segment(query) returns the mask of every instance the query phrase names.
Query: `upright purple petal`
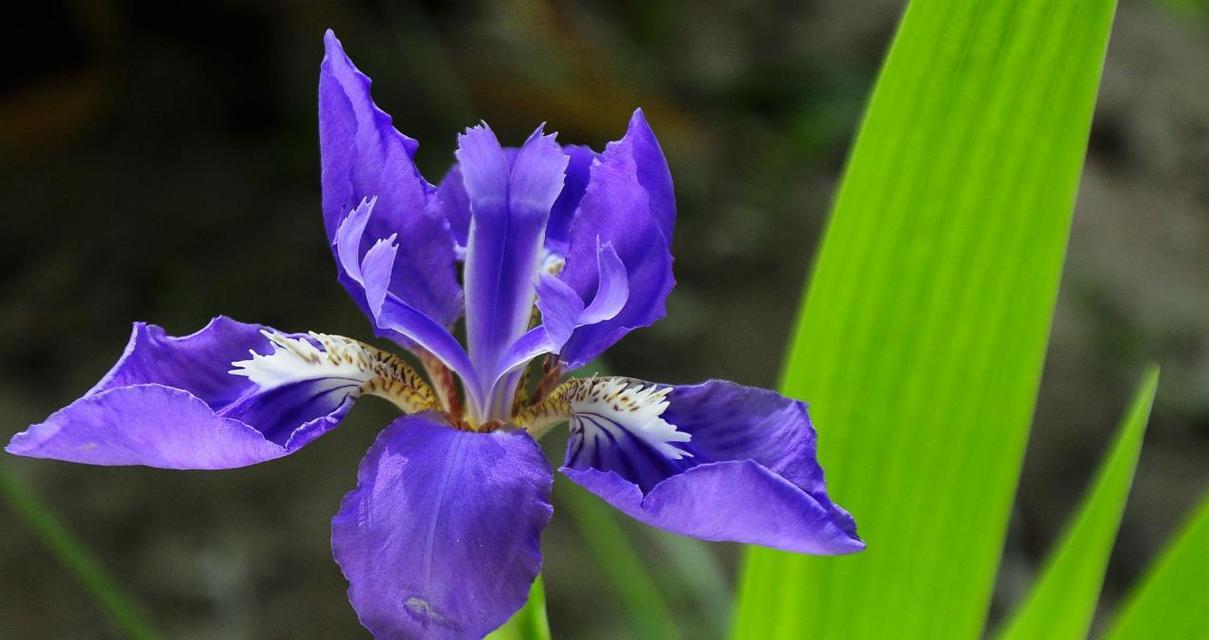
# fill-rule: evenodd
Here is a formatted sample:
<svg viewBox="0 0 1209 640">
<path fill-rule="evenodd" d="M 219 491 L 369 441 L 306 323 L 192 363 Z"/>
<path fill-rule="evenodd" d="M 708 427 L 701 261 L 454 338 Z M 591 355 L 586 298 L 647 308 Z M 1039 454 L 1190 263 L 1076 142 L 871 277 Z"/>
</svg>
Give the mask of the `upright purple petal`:
<svg viewBox="0 0 1209 640">
<path fill-rule="evenodd" d="M 629 281 L 628 300 L 620 312 L 607 320 L 577 328 L 560 353 L 560 358 L 574 368 L 593 359 L 631 330 L 649 325 L 665 315 L 664 301 L 674 285 L 670 244 L 675 214 L 671 181 L 663 155 L 641 111 L 636 111 L 626 134 L 620 141 L 610 143 L 592 166 L 589 183 L 570 228 L 570 245 L 565 268 L 560 277 L 586 301 L 594 298 L 600 276 L 597 257 L 598 242 L 603 241 L 612 245 L 625 268 Z"/>
<path fill-rule="evenodd" d="M 412 161 L 418 143 L 395 130 L 390 117 L 373 103 L 370 93 L 370 80 L 352 64 L 332 31 L 325 33 L 326 52 L 321 67 L 319 89 L 319 114 L 324 220 L 330 243 L 335 245 L 342 222 L 368 198 L 378 199 L 355 247 L 357 263 L 376 241 L 397 233 L 399 246 L 389 286 L 391 292 L 405 303 L 443 325 L 451 325 L 461 312 L 461 292 L 457 283 L 454 254 L 454 240 L 442 210 L 433 194 L 434 188 L 423 179 Z M 349 276 L 343 266 L 348 260 L 337 255 L 341 268 L 341 280 L 359 306 L 369 315 L 361 284 Z"/>
<path fill-rule="evenodd" d="M 591 393 L 582 393 L 572 400 L 572 428 L 563 473 L 635 519 L 670 531 L 705 539 L 742 542 L 813 554 L 843 554 L 864 548 L 851 517 L 827 497 L 822 470 L 815 457 L 816 437 L 803 403 L 767 391 L 715 380 L 694 386 L 668 387 L 624 379 L 595 380 Z"/>
<path fill-rule="evenodd" d="M 553 511 L 549 502 L 552 478 L 538 445 L 524 432 L 500 431 L 489 433 L 459 431 L 419 415 L 399 419 L 381 433 L 360 466 L 357 488 L 346 496 L 332 524 L 332 552 L 350 584 L 349 597 L 363 625 L 378 638 L 480 638 L 503 623 L 524 604 L 532 583 L 541 569 L 540 536 Z"/>
<path fill-rule="evenodd" d="M 537 305 L 541 312 L 542 325 L 535 330 L 546 338 L 543 342 L 533 344 L 536 350 L 534 357 L 543 353 L 556 352 L 570 338 L 584 312 L 586 305 L 577 292 L 556 276 L 543 273 L 537 285 Z M 531 331 L 525 338 L 530 338 Z"/>
<path fill-rule="evenodd" d="M 598 278 L 591 303 L 586 303 L 573 288 L 560 278 L 543 273 L 537 285 L 538 300 L 537 305 L 541 312 L 542 324 L 550 338 L 550 351 L 555 352 L 569 340 L 576 328 L 599 323 L 613 318 L 624 309 L 629 299 L 629 280 L 625 265 L 611 244 L 598 242 L 596 271 Z"/>
<path fill-rule="evenodd" d="M 406 303 L 391 292 L 392 271 L 399 249 L 396 234 L 377 240 L 364 252 L 352 248 L 360 246 L 360 236 L 376 203 L 375 199 L 364 200 L 339 226 L 333 247 L 343 271 L 343 278 L 355 286 L 359 303 L 373 322 L 378 332 L 409 348 L 417 345 L 435 356 L 464 380 L 473 402 L 481 404 L 482 393 L 478 375 L 466 352 L 445 326 Z"/>
<path fill-rule="evenodd" d="M 469 130 L 459 138 L 458 160 L 472 211 L 464 271 L 467 304 L 466 325 L 468 351 L 486 387 L 490 388 L 500 370 L 501 360 L 507 350 L 528 328 L 535 296 L 534 286 L 540 264 L 543 235 L 550 209 L 562 188 L 564 173 L 568 160 L 551 135 L 542 135 L 540 128 L 525 143 L 510 166 L 505 152 L 490 129 L 483 125 Z M 510 407 L 511 394 L 506 397 Z"/>
<path fill-rule="evenodd" d="M 586 325 L 600 323 L 614 318 L 625 306 L 629 299 L 629 281 L 625 265 L 611 243 L 601 243 L 598 239 L 597 261 L 598 284 L 592 301 L 584 310 L 579 322 Z"/>
<path fill-rule="evenodd" d="M 672 178 L 663 152 L 641 108 L 633 113 L 626 135 L 620 143 L 627 146 L 636 166 L 638 182 L 647 193 L 650 200 L 651 213 L 664 236 L 670 241 L 673 236 L 675 221 L 675 199 Z"/>
<path fill-rule="evenodd" d="M 569 157 L 563 188 L 552 208 L 546 230 L 545 245 L 549 250 L 559 255 L 565 255 L 569 252 L 571 226 L 576 212 L 586 191 L 590 175 L 590 168 L 597 155 L 590 147 L 578 145 L 564 145 L 563 150 Z"/>
<path fill-rule="evenodd" d="M 589 147 L 578 145 L 563 145 L 562 150 L 569 158 L 563 187 L 552 207 L 546 229 L 544 245 L 547 250 L 559 256 L 565 255 L 569 248 L 570 226 L 587 186 L 591 165 L 597 154 Z M 440 182 L 438 194 L 457 244 L 462 248 L 466 246 L 471 216 L 470 202 L 466 191 L 460 165 L 455 163 Z M 519 149 L 514 147 L 505 147 L 504 151 L 511 166 Z"/>
<path fill-rule="evenodd" d="M 6 450 L 13 454 L 101 465 L 138 465 L 182 469 L 212 469 L 244 466 L 287 455 L 336 426 L 360 392 L 357 381 L 289 367 L 290 354 L 271 360 L 277 349 L 264 334 L 267 328 L 220 317 L 195 334 L 171 338 L 158 326 L 136 323 L 126 350 L 112 370 L 80 399 L 13 438 Z M 249 350 L 278 368 L 269 375 L 276 382 L 262 386 L 247 376 L 232 374 L 233 363 L 247 359 Z M 307 336 L 280 336 L 311 349 L 317 349 Z M 312 366 L 298 361 L 302 368 Z"/>
<path fill-rule="evenodd" d="M 438 324 L 428 316 L 407 305 L 392 294 L 379 298 L 383 301 L 380 309 L 375 310 L 375 321 L 384 329 L 405 336 L 410 340 L 423 347 L 460 377 L 472 403 L 482 407 L 484 395 L 479 373 L 463 347 L 446 328 Z"/>
<path fill-rule="evenodd" d="M 457 246 L 464 250 L 468 241 L 471 214 L 469 198 L 466 192 L 463 176 L 459 165 L 455 162 L 439 183 L 437 194 L 446 217 Z"/>
</svg>

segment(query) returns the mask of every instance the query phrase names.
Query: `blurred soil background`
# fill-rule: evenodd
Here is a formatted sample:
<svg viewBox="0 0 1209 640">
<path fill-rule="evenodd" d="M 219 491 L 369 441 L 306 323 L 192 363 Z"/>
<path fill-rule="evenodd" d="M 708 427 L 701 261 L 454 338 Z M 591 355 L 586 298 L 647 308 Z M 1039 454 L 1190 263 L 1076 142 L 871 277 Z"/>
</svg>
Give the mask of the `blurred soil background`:
<svg viewBox="0 0 1209 640">
<path fill-rule="evenodd" d="M 865 99 L 895 27 L 904 0 L 801 0 L 445 3 L 227 1 L 180 3 L 98 0 L 32 4 L 10 22 L 0 102 L 0 431 L 4 439 L 76 398 L 113 364 L 136 318 L 189 334 L 218 313 L 280 327 L 368 337 L 367 324 L 336 282 L 320 219 L 315 94 L 323 28 L 334 27 L 357 64 L 375 79 L 375 98 L 421 146 L 417 162 L 434 183 L 451 161 L 455 132 L 483 118 L 513 145 L 542 120 L 567 141 L 601 146 L 621 134 L 632 108 L 644 106 L 670 160 L 677 190 L 676 287 L 663 322 L 632 335 L 609 353 L 608 368 L 638 377 L 677 383 L 716 377 L 774 387 L 796 305 Z M 1112 36 L 1044 380 L 992 615 L 1017 602 L 1080 496 L 1146 360 L 1163 364 L 1160 391 L 1104 595 L 1111 608 L 1206 486 L 1209 435 L 1209 14 L 1198 1 L 1122 0 Z M 209 474 L 83 466 L 3 457 L 0 464 L 41 495 L 138 600 L 167 638 L 196 639 L 365 638 L 345 597 L 345 582 L 329 556 L 329 519 L 353 483 L 359 458 L 391 412 L 373 401 L 359 404 L 342 428 L 288 459 L 254 468 Z M 628 614 L 645 603 L 618 594 L 625 575 L 609 573 L 584 535 L 611 521 L 624 531 L 685 638 L 722 638 L 738 548 L 687 541 L 608 515 L 560 481 L 554 520 L 544 539 L 550 617 L 557 638 L 651 638 Z M 6 506 L 0 503 L 0 638 L 120 638 L 73 579 Z M 828 425 L 818 425 L 826 465 Z"/>
</svg>

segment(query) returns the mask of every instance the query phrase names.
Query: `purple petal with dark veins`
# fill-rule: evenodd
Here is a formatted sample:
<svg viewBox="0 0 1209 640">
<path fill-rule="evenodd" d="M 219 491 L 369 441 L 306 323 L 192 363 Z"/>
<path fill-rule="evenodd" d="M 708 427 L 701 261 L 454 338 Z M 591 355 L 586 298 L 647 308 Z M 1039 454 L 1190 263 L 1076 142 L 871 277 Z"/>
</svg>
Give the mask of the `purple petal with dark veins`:
<svg viewBox="0 0 1209 640">
<path fill-rule="evenodd" d="M 170 337 L 158 326 L 137 323 L 124 353 L 112 370 L 80 399 L 14 437 L 5 450 L 12 454 L 100 465 L 140 465 L 180 469 L 217 469 L 244 466 L 280 457 L 294 451 L 335 427 L 352 405 L 360 384 L 337 378 L 315 378 L 299 380 L 264 390 L 245 376 L 229 374 L 233 362 L 246 359 L 250 350 L 263 354 L 274 352 L 268 339 L 260 332 L 267 328 L 218 317 L 197 333 L 182 337 Z"/>
<path fill-rule="evenodd" d="M 769 391 L 713 380 L 700 385 L 672 387 L 660 415 L 656 395 L 635 395 L 636 403 L 627 405 L 623 394 L 606 403 L 576 406 L 563 473 L 636 520 L 674 532 L 710 540 L 743 542 L 811 554 L 843 554 L 864 549 L 851 516 L 829 500 L 816 455 L 816 437 L 804 404 Z M 646 419 L 654 414 L 667 425 Z"/>
<path fill-rule="evenodd" d="M 370 80 L 352 64 L 332 31 L 325 33 L 325 56 L 321 66 L 319 88 L 319 114 L 324 220 L 330 243 L 336 244 L 339 226 L 366 198 L 378 199 L 356 246 L 358 262 L 373 243 L 392 234 L 398 234 L 398 249 L 389 286 L 391 292 L 406 304 L 446 326 L 454 323 L 462 309 L 461 292 L 456 279 L 453 236 L 432 187 L 420 174 L 411 160 L 419 144 L 394 129 L 390 116 L 374 105 L 370 93 Z M 369 314 L 360 285 L 342 266 L 340 279 L 362 310 Z M 337 255 L 340 265 L 346 261 Z"/>
<path fill-rule="evenodd" d="M 349 598 L 363 625 L 378 638 L 479 638 L 499 626 L 524 604 L 531 585 L 541 569 L 540 535 L 551 516 L 550 494 L 552 475 L 537 444 L 524 432 L 498 430 L 487 434 L 456 430 L 423 414 L 399 419 L 381 433 L 360 465 L 357 488 L 346 496 L 332 524 L 333 555 L 350 583 Z"/>
<path fill-rule="evenodd" d="M 671 178 L 661 151 L 640 109 L 635 112 L 625 136 L 619 141 L 610 143 L 592 166 L 588 185 L 570 228 L 570 247 L 565 268 L 560 277 L 586 301 L 593 299 L 599 280 L 597 250 L 599 241 L 610 243 L 620 257 L 628 276 L 628 300 L 619 313 L 607 320 L 577 328 L 560 352 L 561 359 L 573 368 L 593 359 L 631 330 L 649 325 L 665 315 L 664 302 L 674 285 L 670 244 L 675 215 Z"/>
<path fill-rule="evenodd" d="M 501 372 L 501 360 L 508 348 L 527 331 L 535 296 L 534 284 L 540 264 L 543 233 L 550 209 L 561 190 L 568 158 L 554 141 L 553 135 L 542 135 L 540 127 L 523 145 L 511 166 L 496 137 L 485 124 L 467 130 L 459 139 L 458 160 L 472 212 L 465 263 L 467 351 L 488 390 Z M 494 417 L 503 418 L 495 408 L 487 407 Z M 507 404 L 511 404 L 511 393 L 505 393 Z"/>
</svg>

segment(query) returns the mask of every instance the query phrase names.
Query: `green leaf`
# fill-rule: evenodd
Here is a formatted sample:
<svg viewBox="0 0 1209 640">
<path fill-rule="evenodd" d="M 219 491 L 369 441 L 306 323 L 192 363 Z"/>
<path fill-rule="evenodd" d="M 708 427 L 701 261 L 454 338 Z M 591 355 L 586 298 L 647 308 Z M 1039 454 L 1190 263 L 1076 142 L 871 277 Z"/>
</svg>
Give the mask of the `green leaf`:
<svg viewBox="0 0 1209 640">
<path fill-rule="evenodd" d="M 916 0 L 909 5 L 876 86 L 837 199 L 798 324 L 782 388 L 789 395 L 810 401 L 832 497 L 853 513 L 869 549 L 845 558 L 813 558 L 760 549 L 749 550 L 734 631 L 740 638 L 974 638 L 984 622 L 1034 405 L 1114 4 L 1113 0 Z"/>
<path fill-rule="evenodd" d="M 682 637 L 669 609 L 655 582 L 635 551 L 612 509 L 593 495 L 571 482 L 559 477 L 556 482 L 557 511 L 569 514 L 587 545 L 589 551 L 598 561 L 599 568 L 621 600 L 634 627 L 636 637 L 672 640 Z"/>
<path fill-rule="evenodd" d="M 543 581 L 539 575 L 532 586 L 528 600 L 522 609 L 515 614 L 507 623 L 486 637 L 490 640 L 552 640 L 547 618 L 546 611 Z"/>
<path fill-rule="evenodd" d="M 1132 482 L 1158 380 L 1158 368 L 1153 366 L 1146 374 L 1118 431 L 1116 439 L 1074 521 L 1067 529 L 1062 541 L 1051 554 L 1030 594 L 998 636 L 1002 640 L 1026 640 L 1035 638 L 1083 640 L 1087 637 L 1102 586 L 1104 575 Z"/>
<path fill-rule="evenodd" d="M 31 491 L 20 483 L 6 467 L 0 465 L 0 495 L 54 557 L 77 578 L 99 608 L 108 618 L 113 627 L 134 640 L 152 640 L 158 637 L 137 604 L 119 588 L 116 582 L 78 539 L 67 529 L 47 506 Z"/>
<path fill-rule="evenodd" d="M 1206 551 L 1209 547 L 1209 493 L 1204 493 L 1196 510 L 1177 534 L 1122 606 L 1119 614 L 1104 636 L 1105 640 L 1148 640 L 1156 638 L 1205 638 L 1209 629 L 1209 609 L 1204 598 L 1209 592 L 1209 563 L 1206 559 Z"/>
</svg>

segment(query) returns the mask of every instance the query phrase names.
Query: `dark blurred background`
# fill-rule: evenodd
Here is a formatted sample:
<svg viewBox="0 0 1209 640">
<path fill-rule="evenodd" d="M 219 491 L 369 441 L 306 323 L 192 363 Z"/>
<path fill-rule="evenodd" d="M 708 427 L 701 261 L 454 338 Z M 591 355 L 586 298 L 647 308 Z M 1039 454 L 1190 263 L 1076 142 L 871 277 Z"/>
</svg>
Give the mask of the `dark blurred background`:
<svg viewBox="0 0 1209 640">
<path fill-rule="evenodd" d="M 369 336 L 365 322 L 337 284 L 320 222 L 315 92 L 323 28 L 334 27 L 357 64 L 375 79 L 375 96 L 401 129 L 421 141 L 420 166 L 434 182 L 451 162 L 455 132 L 482 117 L 513 145 L 543 120 L 566 141 L 600 146 L 621 134 L 631 109 L 643 105 L 666 150 L 676 183 L 680 217 L 675 240 L 677 281 L 666 321 L 630 336 L 611 352 L 606 366 L 633 376 L 677 383 L 719 376 L 754 385 L 774 386 L 798 297 L 865 99 L 904 0 L 806 0 L 442 3 L 229 1 L 185 4 L 113 0 L 34 4 L 9 24 L 0 106 L 0 301 L 0 434 L 4 439 L 78 397 L 113 363 L 135 319 L 157 322 L 177 334 L 193 332 L 218 312 L 283 328 Z M 992 615 L 1017 602 L 1082 492 L 1146 360 L 1163 364 L 1160 392 L 1103 598 L 1110 609 L 1206 486 L 1209 436 L 1209 19 L 1198 1 L 1122 0 L 1111 41 L 1037 415 Z M 168 638 L 363 638 L 328 547 L 329 519 L 353 483 L 359 458 L 390 413 L 383 404 L 360 403 L 343 428 L 290 458 L 255 468 L 215 473 L 98 468 L 4 457 L 0 464 L 41 495 L 141 603 Z M 117 638 L 87 595 L 10 509 L 0 505 L 0 638 Z M 556 488 L 556 516 L 544 539 L 549 609 L 556 637 L 642 638 L 583 535 L 599 515 L 562 481 Z M 724 631 L 737 547 L 688 542 L 618 519 L 686 637 L 718 638 Z"/>
</svg>

